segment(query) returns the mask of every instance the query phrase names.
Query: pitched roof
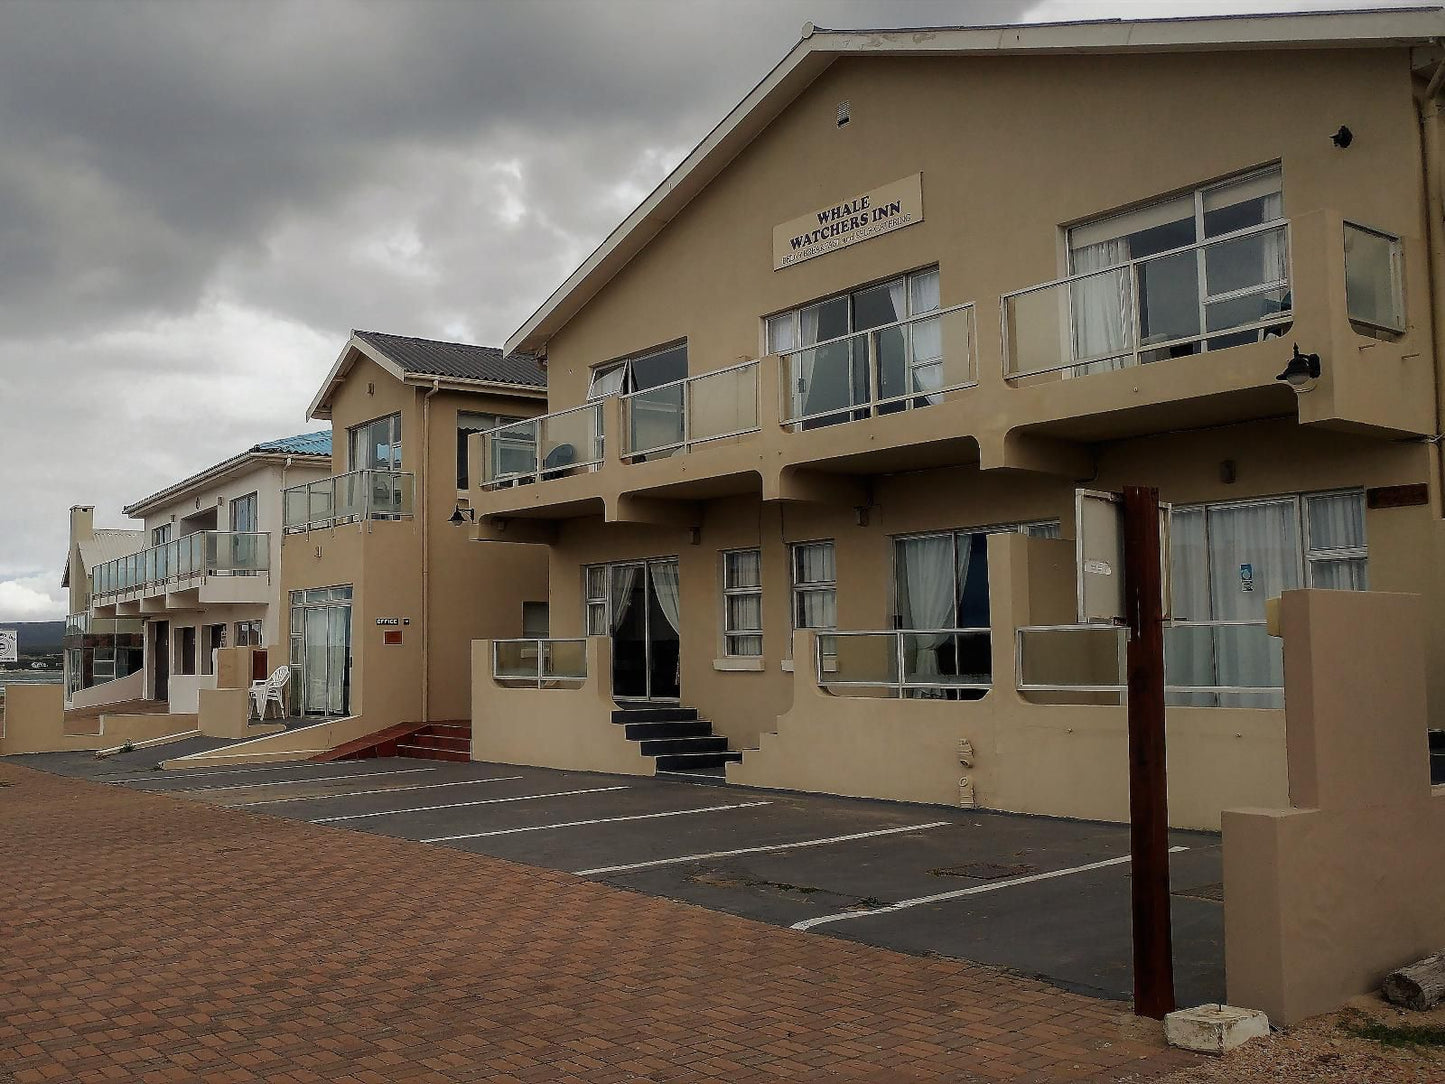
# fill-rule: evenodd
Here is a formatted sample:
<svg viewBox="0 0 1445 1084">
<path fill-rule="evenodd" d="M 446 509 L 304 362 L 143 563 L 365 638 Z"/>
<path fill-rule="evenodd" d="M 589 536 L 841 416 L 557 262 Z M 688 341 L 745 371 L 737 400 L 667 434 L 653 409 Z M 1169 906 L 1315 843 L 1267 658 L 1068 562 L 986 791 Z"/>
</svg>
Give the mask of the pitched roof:
<svg viewBox="0 0 1445 1084">
<path fill-rule="evenodd" d="M 144 548 L 146 536 L 144 530 L 115 529 L 102 528 L 94 530 L 92 538 L 77 542 L 80 562 L 85 573 L 108 561 L 130 555 Z M 67 555 L 67 561 L 62 575 L 61 587 L 69 587 L 71 568 L 71 555 Z"/>
<path fill-rule="evenodd" d="M 1139 53 L 1427 45 L 1445 36 L 1445 17 L 1439 7 L 1397 7 L 1372 10 L 1311 12 L 1286 14 L 1008 24 L 992 26 L 833 30 L 804 25 L 802 39 L 508 339 L 505 349 L 537 351 L 594 296 L 835 61 L 844 56 L 900 56 Z"/>
<path fill-rule="evenodd" d="M 249 450 L 253 452 L 299 455 L 330 455 L 332 451 L 332 435 L 329 429 L 269 441 L 256 444 Z"/>
<path fill-rule="evenodd" d="M 505 354 L 499 348 L 433 340 L 368 331 L 356 330 L 353 334 L 384 353 L 408 373 L 546 388 L 546 374 L 533 357 L 525 354 Z"/>
</svg>

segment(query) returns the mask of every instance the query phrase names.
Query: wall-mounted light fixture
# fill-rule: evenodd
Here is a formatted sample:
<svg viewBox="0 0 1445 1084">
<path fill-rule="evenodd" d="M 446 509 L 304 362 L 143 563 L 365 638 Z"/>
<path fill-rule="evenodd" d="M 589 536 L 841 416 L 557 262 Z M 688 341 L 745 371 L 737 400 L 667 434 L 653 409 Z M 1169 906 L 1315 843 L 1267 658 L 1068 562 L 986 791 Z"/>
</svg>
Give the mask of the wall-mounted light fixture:
<svg viewBox="0 0 1445 1084">
<path fill-rule="evenodd" d="M 1342 125 L 1336 132 L 1331 135 L 1331 141 L 1337 148 L 1344 149 L 1348 148 L 1353 142 L 1353 134 L 1350 128 Z"/>
<path fill-rule="evenodd" d="M 1318 354 L 1302 354 L 1296 342 L 1293 348 L 1293 353 L 1284 371 L 1279 374 L 1276 379 L 1287 383 L 1298 393 L 1304 393 L 1312 390 L 1321 373 L 1321 361 Z"/>
<path fill-rule="evenodd" d="M 456 526 L 475 521 L 475 510 L 468 508 L 464 508 L 459 504 L 454 507 L 454 511 L 447 521 L 452 525 Z"/>
</svg>

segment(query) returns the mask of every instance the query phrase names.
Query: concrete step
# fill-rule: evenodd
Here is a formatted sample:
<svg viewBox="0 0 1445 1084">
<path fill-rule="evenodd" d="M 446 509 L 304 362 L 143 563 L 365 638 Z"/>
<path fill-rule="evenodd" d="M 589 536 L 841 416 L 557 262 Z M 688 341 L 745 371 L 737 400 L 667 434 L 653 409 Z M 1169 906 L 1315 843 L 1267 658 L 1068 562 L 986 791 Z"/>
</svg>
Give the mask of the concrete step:
<svg viewBox="0 0 1445 1084">
<path fill-rule="evenodd" d="M 456 762 L 470 762 L 470 754 L 459 750 L 439 748 L 403 743 L 398 743 L 396 753 L 400 757 Z"/>
<path fill-rule="evenodd" d="M 720 767 L 729 762 L 741 761 L 742 753 L 723 750 L 714 752 L 662 754 L 656 758 L 657 771 L 662 772 L 691 772 L 700 769 Z"/>
<path fill-rule="evenodd" d="M 727 782 L 724 765 L 710 768 L 701 768 L 684 771 L 657 770 L 655 778 L 667 779 L 699 785 L 726 786 Z"/>
<path fill-rule="evenodd" d="M 677 737 L 645 740 L 640 743 L 641 752 L 645 755 L 654 756 L 677 754 L 708 753 L 727 751 L 727 739 L 723 736 L 706 735 L 702 736 Z"/>
<path fill-rule="evenodd" d="M 431 734 L 423 731 L 412 735 L 408 740 L 408 744 L 416 746 L 464 751 L 470 751 L 471 745 L 470 735 L 462 736 Z"/>
<path fill-rule="evenodd" d="M 616 709 L 612 712 L 612 722 L 620 724 L 666 721 L 694 721 L 698 719 L 697 709 L 677 706 L 660 707 Z"/>
<path fill-rule="evenodd" d="M 668 721 L 631 723 L 625 724 L 625 733 L 628 740 L 645 741 L 657 739 L 710 736 L 712 732 L 711 723 L 700 720 L 692 721 Z"/>
</svg>

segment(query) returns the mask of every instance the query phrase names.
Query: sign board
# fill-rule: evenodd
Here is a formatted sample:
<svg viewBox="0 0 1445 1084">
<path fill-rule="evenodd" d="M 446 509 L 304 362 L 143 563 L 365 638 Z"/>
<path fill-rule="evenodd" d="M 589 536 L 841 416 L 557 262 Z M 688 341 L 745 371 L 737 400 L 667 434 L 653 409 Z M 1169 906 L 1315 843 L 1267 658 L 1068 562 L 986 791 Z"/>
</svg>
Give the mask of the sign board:
<svg viewBox="0 0 1445 1084">
<path fill-rule="evenodd" d="M 1120 494 L 1080 489 L 1076 491 L 1076 543 L 1078 619 L 1080 623 L 1125 623 L 1123 502 Z M 1170 505 L 1160 503 L 1160 535 L 1162 602 L 1165 621 L 1172 618 L 1170 536 Z"/>
<path fill-rule="evenodd" d="M 387 630 L 383 632 L 383 644 L 386 646 L 397 646 L 403 644 L 403 634 L 398 628 L 397 630 Z"/>
<path fill-rule="evenodd" d="M 773 268 L 777 270 L 886 234 L 923 220 L 921 172 L 872 190 L 850 195 L 838 202 L 775 226 L 773 232 Z"/>
<path fill-rule="evenodd" d="M 381 617 L 376 619 L 376 624 L 378 627 L 391 626 L 399 626 L 401 623 L 401 619 L 394 617 Z"/>
<path fill-rule="evenodd" d="M 0 663 L 18 663 L 18 629 L 0 629 Z"/>
</svg>

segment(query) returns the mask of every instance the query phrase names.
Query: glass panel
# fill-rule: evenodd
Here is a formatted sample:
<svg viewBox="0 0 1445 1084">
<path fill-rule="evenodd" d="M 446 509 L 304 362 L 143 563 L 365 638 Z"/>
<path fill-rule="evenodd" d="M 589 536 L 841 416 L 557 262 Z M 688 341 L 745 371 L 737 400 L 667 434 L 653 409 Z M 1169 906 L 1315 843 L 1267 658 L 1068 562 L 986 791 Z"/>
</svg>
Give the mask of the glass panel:
<svg viewBox="0 0 1445 1084">
<path fill-rule="evenodd" d="M 1330 550 L 1364 548 L 1366 544 L 1365 533 L 1365 510 L 1363 493 L 1349 493 L 1314 495 L 1306 497 L 1309 550 Z"/>
<path fill-rule="evenodd" d="M 1288 311 L 1290 303 L 1290 294 L 1288 288 L 1278 288 L 1231 299 L 1227 301 L 1210 303 L 1206 307 L 1206 329 L 1211 332 L 1226 330 L 1259 322 Z M 1265 334 L 1264 330 L 1251 333 L 1257 341 Z"/>
<path fill-rule="evenodd" d="M 1234 180 L 1205 190 L 1202 199 L 1206 237 L 1222 235 L 1280 218 L 1282 211 L 1280 170 L 1275 169 Z"/>
<path fill-rule="evenodd" d="M 749 632 L 761 630 L 761 595 L 750 593 L 726 596 L 726 628 L 731 632 Z"/>
<path fill-rule="evenodd" d="M 932 311 L 940 307 L 940 296 L 939 273 L 936 268 L 930 271 L 920 272 L 909 276 L 909 314 L 916 315 Z"/>
<path fill-rule="evenodd" d="M 644 390 L 684 379 L 688 376 L 687 345 L 683 344 L 630 360 L 634 390 Z"/>
<path fill-rule="evenodd" d="M 1026 686 L 1049 686 L 1083 689 L 1111 689 L 1124 685 L 1124 628 L 1101 625 L 1084 629 L 1019 629 L 1021 683 Z"/>
<path fill-rule="evenodd" d="M 304 643 L 304 678 L 302 711 L 308 713 L 325 712 L 327 699 L 327 608 L 316 607 L 305 610 Z"/>
<path fill-rule="evenodd" d="M 726 651 L 729 656 L 748 657 L 762 656 L 762 636 L 754 634 L 730 635 L 726 637 Z"/>
<path fill-rule="evenodd" d="M 836 591 L 831 588 L 797 590 L 796 599 L 794 628 L 829 629 L 836 628 Z"/>
<path fill-rule="evenodd" d="M 1314 559 L 1309 562 L 1310 586 L 1315 588 L 1331 590 L 1368 590 L 1367 560 L 1361 556 L 1356 558 L 1322 559 Z"/>
<path fill-rule="evenodd" d="M 684 418 L 684 384 L 674 384 L 640 392 L 626 399 L 628 451 L 642 452 L 677 447 L 685 440 Z"/>
<path fill-rule="evenodd" d="M 543 660 L 542 673 L 545 678 L 564 679 L 585 679 L 587 674 L 585 641 L 574 640 L 543 641 Z"/>
<path fill-rule="evenodd" d="M 1208 297 L 1213 297 L 1266 284 L 1285 282 L 1288 277 L 1285 230 L 1282 227 L 1212 244 L 1204 248 Z"/>
<path fill-rule="evenodd" d="M 535 679 L 538 675 L 538 643 L 534 641 L 496 641 L 494 645 L 494 675 L 498 677 L 511 678 L 528 678 Z"/>
<path fill-rule="evenodd" d="M 1400 277 L 1399 242 L 1393 238 L 1345 223 L 1344 234 L 1347 309 L 1350 319 L 1387 329 L 1403 330 L 1403 309 Z"/>
<path fill-rule="evenodd" d="M 714 374 L 706 374 L 693 379 L 689 384 L 688 401 L 690 440 L 699 441 L 758 428 L 757 365 L 750 365 Z"/>
<path fill-rule="evenodd" d="M 781 354 L 794 350 L 800 345 L 798 341 L 798 313 L 788 312 L 769 317 L 766 324 L 767 353 L 772 354 Z"/>
<path fill-rule="evenodd" d="M 825 655 L 830 655 L 822 679 L 824 683 L 835 681 L 883 686 L 895 684 L 898 680 L 896 637 L 891 633 L 879 633 L 830 637 L 834 642 L 831 652 L 825 649 Z"/>
<path fill-rule="evenodd" d="M 544 478 L 552 472 L 562 472 L 574 465 L 597 462 L 601 455 L 602 417 L 600 404 L 588 408 L 539 417 L 536 421 L 538 434 L 537 454 L 540 458 L 540 470 Z"/>
<path fill-rule="evenodd" d="M 1198 265 L 1195 251 L 1185 251 L 1146 262 L 1137 267 L 1139 286 L 1139 316 L 1141 345 L 1200 335 Z"/>
<path fill-rule="evenodd" d="M 831 583 L 836 579 L 834 545 L 831 541 L 797 544 L 794 547 L 794 571 L 795 583 Z"/>
<path fill-rule="evenodd" d="M 1188 625 L 1167 627 L 1165 631 L 1166 684 L 1174 692 L 1186 692 L 1192 689 L 1217 687 L 1274 690 L 1283 687 L 1282 640 L 1269 636 L 1265 624 L 1261 623 L 1244 625 L 1220 624 L 1198 626 Z M 1268 706 L 1257 698 L 1233 701 L 1232 706 Z M 1200 663 L 1206 659 L 1213 659 L 1213 667 Z"/>
<path fill-rule="evenodd" d="M 588 566 L 586 570 L 587 599 L 603 599 L 607 598 L 606 583 L 606 566 Z"/>
<path fill-rule="evenodd" d="M 605 603 L 590 603 L 587 608 L 588 636 L 603 636 L 608 635 L 606 608 Z"/>
<path fill-rule="evenodd" d="M 728 588 L 755 587 L 760 586 L 760 550 L 746 550 L 725 553 L 725 584 Z"/>
<path fill-rule="evenodd" d="M 348 659 L 351 610 L 349 606 L 327 607 L 328 622 L 326 652 L 327 659 L 326 708 L 329 715 L 344 715 L 347 710 Z"/>
</svg>

